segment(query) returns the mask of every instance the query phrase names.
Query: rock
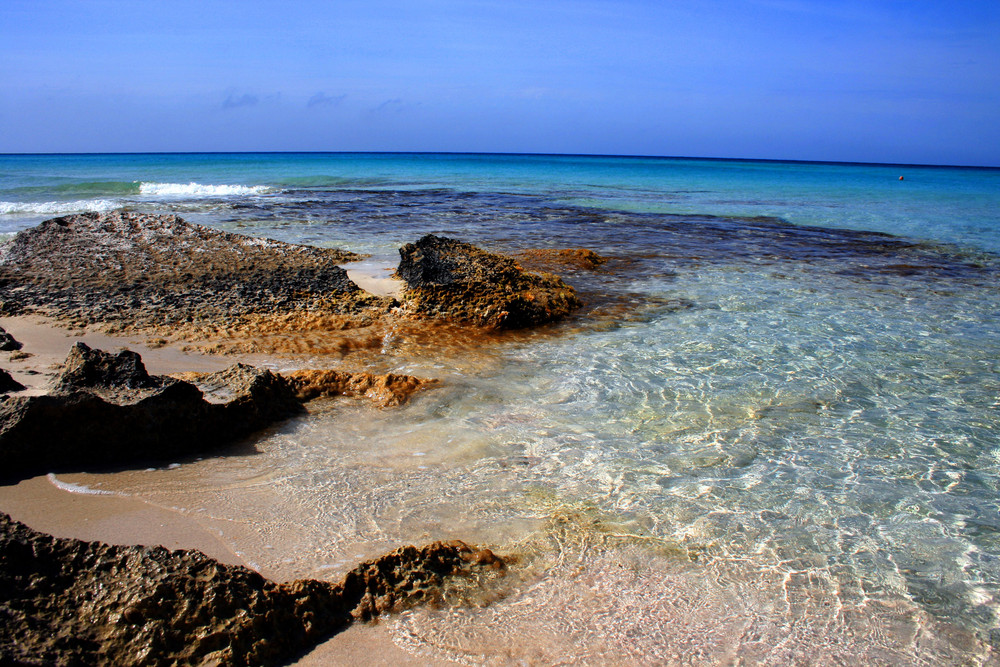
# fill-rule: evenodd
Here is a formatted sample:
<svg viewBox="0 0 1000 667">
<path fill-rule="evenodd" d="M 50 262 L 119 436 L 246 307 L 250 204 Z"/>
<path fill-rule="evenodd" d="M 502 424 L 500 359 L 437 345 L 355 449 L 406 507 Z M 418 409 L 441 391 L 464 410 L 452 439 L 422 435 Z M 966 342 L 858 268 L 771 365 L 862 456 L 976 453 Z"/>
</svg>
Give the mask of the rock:
<svg viewBox="0 0 1000 667">
<path fill-rule="evenodd" d="M 21 349 L 24 346 L 0 326 L 0 351 L 16 351 Z"/>
<path fill-rule="evenodd" d="M 301 370 L 288 372 L 282 374 L 295 388 L 299 399 L 305 401 L 320 397 L 331 397 L 343 395 L 370 398 L 382 407 L 397 406 L 406 402 L 413 393 L 424 387 L 435 384 L 436 380 L 427 380 L 407 375 L 391 374 L 379 375 L 363 372 L 352 372 L 329 370 Z"/>
<path fill-rule="evenodd" d="M 448 238 L 426 235 L 414 244 L 407 244 L 400 249 L 401 261 L 395 275 L 407 283 L 401 297 L 403 311 L 420 316 L 436 317 L 490 328 L 513 329 L 537 325 L 561 319 L 581 305 L 573 289 L 555 275 L 526 273 L 513 259 L 485 251 L 467 243 Z"/>
<path fill-rule="evenodd" d="M 161 547 L 117 546 L 47 536 L 0 514 L 0 655 L 4 664 L 119 665 L 166 665 L 177 664 L 264 665 L 283 664 L 349 624 L 425 602 L 443 602 L 443 588 L 452 578 L 476 578 L 481 585 L 506 570 L 504 562 L 487 550 L 477 550 L 461 542 L 436 542 L 422 548 L 408 546 L 356 567 L 338 584 L 309 579 L 277 584 L 244 567 L 221 564 L 196 551 L 169 551 Z"/>
<path fill-rule="evenodd" d="M 388 301 L 363 292 L 337 264 L 362 258 L 358 255 L 338 250 L 309 247 L 233 234 L 185 222 L 176 216 L 119 211 L 105 214 L 89 213 L 53 219 L 19 233 L 0 250 L 0 313 L 41 312 L 80 324 L 112 323 L 150 327 L 198 322 L 215 323 L 254 314 L 312 310 L 340 313 L 363 313 L 369 309 L 384 310 Z"/>
<path fill-rule="evenodd" d="M 55 379 L 53 392 L 42 396 L 0 397 L 0 476 L 14 477 L 50 471 L 163 460 L 217 449 L 303 410 L 292 385 L 274 373 L 241 364 L 203 378 L 204 383 L 226 389 L 223 396 L 217 395 L 210 402 L 196 385 L 169 377 L 148 375 L 137 354 L 126 352 L 114 356 L 77 343 L 68 357 L 65 371 Z"/>
<path fill-rule="evenodd" d="M 55 390 L 59 392 L 69 392 L 81 389 L 101 389 L 108 390 L 131 389 L 155 389 L 161 387 L 164 379 L 151 377 L 147 372 L 139 354 L 132 351 L 124 350 L 115 355 L 98 350 L 94 350 L 85 344 L 77 342 L 72 348 L 64 364 L 63 370 L 56 381 Z"/>
<path fill-rule="evenodd" d="M 22 391 L 26 388 L 11 377 L 11 375 L 6 370 L 0 369 L 0 394 L 6 394 L 6 393 Z"/>
<path fill-rule="evenodd" d="M 608 262 L 608 258 L 602 256 L 589 249 L 581 248 L 558 249 L 543 248 L 539 249 L 529 249 L 517 254 L 523 263 L 546 270 L 557 268 L 567 268 L 579 270 L 594 271 Z"/>
</svg>

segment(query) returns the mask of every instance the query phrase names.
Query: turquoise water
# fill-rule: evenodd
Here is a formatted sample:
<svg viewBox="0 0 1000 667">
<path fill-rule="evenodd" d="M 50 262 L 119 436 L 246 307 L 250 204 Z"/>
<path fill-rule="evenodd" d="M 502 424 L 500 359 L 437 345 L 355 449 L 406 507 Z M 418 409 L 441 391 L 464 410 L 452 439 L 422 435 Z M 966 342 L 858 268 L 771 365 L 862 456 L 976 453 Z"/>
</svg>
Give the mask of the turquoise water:
<svg viewBox="0 0 1000 667">
<path fill-rule="evenodd" d="M 557 327 L 474 347 L 385 337 L 381 349 L 335 362 L 441 378 L 443 384 L 401 409 L 380 412 L 363 403 L 332 402 L 260 439 L 255 454 L 193 461 L 164 470 L 76 476 L 75 484 L 137 496 L 188 514 L 217 531 L 259 569 L 279 577 L 320 576 L 403 542 L 459 537 L 522 556 L 522 576 L 502 600 L 480 610 L 417 610 L 386 622 L 394 642 L 417 655 L 467 664 L 729 664 L 961 664 L 996 663 L 1000 626 L 1000 170 L 891 166 L 560 156 L 268 154 L 258 155 L 0 156 L 0 232 L 11 233 L 58 213 L 117 208 L 175 212 L 190 220 L 251 234 L 368 252 L 390 267 L 397 246 L 434 231 L 502 250 L 586 246 L 612 258 L 604 271 L 565 273 L 588 303 L 581 315 Z"/>
<path fill-rule="evenodd" d="M 162 206 L 195 207 L 213 202 L 224 207 L 232 195 L 278 196 L 289 191 L 338 189 L 411 190 L 445 188 L 459 192 L 495 192 L 544 195 L 563 203 L 622 211 L 739 216 L 777 216 L 795 224 L 885 232 L 1000 251 L 1000 169 L 979 169 L 655 158 L 439 154 L 268 154 L 193 154 L 0 156 L 0 232 L 10 232 L 52 214 L 82 210 L 105 210 L 120 206 L 144 208 Z"/>
</svg>

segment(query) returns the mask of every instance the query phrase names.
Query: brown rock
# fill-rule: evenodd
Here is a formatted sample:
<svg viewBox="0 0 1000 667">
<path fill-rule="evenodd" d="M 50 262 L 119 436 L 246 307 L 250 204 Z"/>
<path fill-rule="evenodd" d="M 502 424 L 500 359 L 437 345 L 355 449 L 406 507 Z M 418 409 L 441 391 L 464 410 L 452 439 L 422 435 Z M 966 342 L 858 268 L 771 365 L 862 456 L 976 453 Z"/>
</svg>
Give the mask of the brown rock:
<svg viewBox="0 0 1000 667">
<path fill-rule="evenodd" d="M 608 262 L 608 258 L 602 256 L 589 249 L 581 248 L 557 249 L 543 248 L 545 249 L 529 249 L 518 254 L 518 258 L 525 264 L 535 268 L 541 268 L 545 270 L 551 270 L 561 268 L 568 268 L 580 270 L 593 271 L 597 269 Z"/>
<path fill-rule="evenodd" d="M 401 260 L 396 275 L 407 283 L 401 299 L 403 311 L 420 316 L 429 316 L 491 328 L 513 329 L 537 325 L 561 319 L 581 305 L 573 288 L 554 275 L 527 273 L 511 258 L 485 251 L 467 243 L 447 238 L 428 235 L 413 244 L 407 244 L 400 249 Z"/>
<path fill-rule="evenodd" d="M 288 372 L 281 374 L 294 386 L 299 400 L 306 401 L 321 397 L 332 397 L 341 395 L 370 398 L 382 407 L 395 406 L 405 403 L 413 393 L 424 387 L 435 384 L 436 380 L 427 380 L 407 375 L 391 374 L 379 375 L 363 372 L 351 372 L 331 370 L 301 370 Z"/>
<path fill-rule="evenodd" d="M 148 326 L 220 321 L 252 314 L 311 310 L 340 313 L 361 313 L 371 308 L 384 310 L 387 301 L 363 292 L 337 264 L 362 258 L 349 252 L 303 246 L 228 233 L 185 222 L 176 216 L 119 211 L 105 214 L 89 213 L 53 219 L 20 233 L 0 250 L 0 313 L 41 312 L 79 323 L 111 323 Z"/>
<path fill-rule="evenodd" d="M 285 662 L 350 624 L 427 601 L 442 602 L 442 589 L 454 577 L 476 577 L 482 584 L 503 570 L 478 563 L 477 550 L 461 542 L 436 542 L 422 548 L 408 546 L 356 567 L 338 584 L 314 580 L 275 583 L 244 567 L 221 564 L 196 551 L 169 551 L 161 547 L 117 546 L 53 537 L 36 532 L 0 513 L 0 661 L 9 664 L 112 665 L 173 665 L 178 664 L 271 665 Z"/>
</svg>

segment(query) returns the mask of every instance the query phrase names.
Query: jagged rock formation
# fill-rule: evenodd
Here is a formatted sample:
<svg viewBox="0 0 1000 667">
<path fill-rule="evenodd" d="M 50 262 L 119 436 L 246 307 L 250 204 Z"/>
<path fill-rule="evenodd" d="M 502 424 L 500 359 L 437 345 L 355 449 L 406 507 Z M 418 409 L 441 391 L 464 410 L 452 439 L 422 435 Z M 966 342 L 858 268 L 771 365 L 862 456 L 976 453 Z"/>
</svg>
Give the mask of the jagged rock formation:
<svg viewBox="0 0 1000 667">
<path fill-rule="evenodd" d="M 457 577 L 491 579 L 505 570 L 504 561 L 487 550 L 477 550 L 461 542 L 436 543 L 420 548 L 408 546 L 357 567 L 337 584 L 309 579 L 277 584 L 244 567 L 221 564 L 196 551 L 169 551 L 161 547 L 117 546 L 47 536 L 0 513 L 0 664 L 112 665 L 175 665 L 179 664 L 270 665 L 287 661 L 353 622 L 426 602 L 440 602 L 449 579 Z"/>
<path fill-rule="evenodd" d="M 22 391 L 26 388 L 15 380 L 13 378 L 6 370 L 0 369 L 0 394 L 4 394 L 12 392 Z"/>
<path fill-rule="evenodd" d="M 291 348 L 315 333 L 343 341 L 348 348 L 366 333 L 405 320 L 411 323 L 429 319 L 492 329 L 522 328 L 559 320 L 582 305 L 573 288 L 554 275 L 528 273 L 514 260 L 456 240 L 429 235 L 400 249 L 401 261 L 397 273 L 408 285 L 399 299 L 372 295 L 359 288 L 337 264 L 360 258 L 356 254 L 238 235 L 188 223 L 175 216 L 119 211 L 105 214 L 89 213 L 52 219 L 18 233 L 12 241 L 0 247 L 0 315 L 43 313 L 71 326 L 100 325 L 105 331 L 137 331 L 167 340 L 194 342 L 213 352 L 254 351 Z M 591 252 L 571 250 L 567 256 L 546 254 L 548 265 L 563 267 L 601 261 Z M 335 340 L 322 342 L 321 349 L 340 349 Z"/>
<path fill-rule="evenodd" d="M 317 310 L 330 313 L 362 314 L 370 310 L 383 311 L 390 301 L 365 293 L 335 264 L 360 259 L 359 255 L 339 250 L 316 248 L 239 235 L 190 224 L 173 215 L 154 215 L 122 211 L 104 214 L 88 213 L 52 219 L 19 233 L 0 249 L 0 313 L 10 315 L 35 311 L 80 324 L 96 323 L 149 326 L 218 321 L 254 314 Z"/>
<path fill-rule="evenodd" d="M 322 396 L 367 396 L 383 407 L 403 404 L 414 392 L 436 381 L 395 374 L 377 375 L 328 370 L 292 371 L 285 376 L 239 363 L 217 373 L 187 373 L 185 379 L 149 375 L 138 353 L 126 351 L 113 355 L 76 342 L 50 392 L 42 396 L 5 396 L 4 379 L 0 370 L 0 477 L 15 477 L 55 470 L 127 464 L 198 454 L 227 446 L 276 422 L 304 411 L 303 402 Z"/>
<path fill-rule="evenodd" d="M 16 351 L 21 349 L 24 346 L 0 326 L 0 351 Z"/>
<path fill-rule="evenodd" d="M 204 378 L 204 383 L 220 387 L 210 402 L 196 385 L 169 377 L 148 375 L 137 353 L 125 351 L 115 356 L 77 343 L 71 350 L 62 373 L 56 378 L 52 392 L 42 396 L 0 396 L 0 470 L 5 477 L 62 469 L 156 460 L 211 450 L 233 442 L 303 409 L 291 384 L 270 371 L 239 364 Z"/>
<path fill-rule="evenodd" d="M 401 260 L 396 275 L 407 283 L 402 297 L 404 311 L 413 314 L 466 322 L 485 327 L 511 329 L 532 326 L 561 319 L 581 305 L 573 289 L 555 275 L 527 273 L 511 258 L 485 251 L 467 243 L 448 238 L 426 235 L 414 244 L 407 244 L 400 249 Z"/>
</svg>

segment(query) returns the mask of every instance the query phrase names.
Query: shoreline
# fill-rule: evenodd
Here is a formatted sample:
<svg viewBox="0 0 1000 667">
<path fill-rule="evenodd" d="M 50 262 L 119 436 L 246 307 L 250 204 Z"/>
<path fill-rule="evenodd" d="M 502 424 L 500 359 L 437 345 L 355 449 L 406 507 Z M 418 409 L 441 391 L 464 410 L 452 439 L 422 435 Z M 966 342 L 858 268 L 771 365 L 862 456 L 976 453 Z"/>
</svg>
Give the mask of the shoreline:
<svg viewBox="0 0 1000 667">
<path fill-rule="evenodd" d="M 157 546 L 178 562 L 210 556 L 222 568 L 237 564 L 278 583 L 285 579 L 268 567 L 292 561 L 281 555 L 281 542 L 264 543 L 252 517 L 234 519 L 234 532 L 210 527 L 226 519 L 153 501 L 162 494 L 105 490 L 91 478 L 157 462 L 146 473 L 248 452 L 244 446 L 303 420 L 292 420 L 313 397 L 366 396 L 383 408 L 404 403 L 410 393 L 438 381 L 393 373 L 344 372 L 330 368 L 333 355 L 309 355 L 308 365 L 325 360 L 324 368 L 281 375 L 273 372 L 301 368 L 304 355 L 294 355 L 296 337 L 340 313 L 347 316 L 342 329 L 378 322 L 416 327 L 444 319 L 475 328 L 523 328 L 558 319 L 582 305 L 571 288 L 553 274 L 528 274 L 514 260 L 453 239 L 428 235 L 400 249 L 402 260 L 394 274 L 381 258 L 345 270 L 336 264 L 360 258 L 353 253 L 285 244 L 193 226 L 174 216 L 143 216 L 120 212 L 104 216 L 82 215 L 49 220 L 5 246 L 0 265 L 8 292 L 0 327 L 23 347 L 10 353 L 5 363 L 15 384 L 4 400 L 4 445 L 12 483 L 0 487 L 0 510 L 24 525 L 5 534 L 5 554 L 16 560 L 29 539 L 48 544 L 71 540 L 55 547 L 56 571 L 68 571 L 79 591 L 60 603 L 50 560 L 38 560 L 40 569 L 31 574 L 32 560 L 18 561 L 4 581 L 10 586 L 34 577 L 55 590 L 14 597 L 4 607 L 18 622 L 5 640 L 32 657 L 121 650 L 121 623 L 145 626 L 145 632 L 202 632 L 180 617 L 135 615 L 122 600 L 138 592 L 128 573 L 99 566 L 92 575 L 75 561 L 58 565 L 59 554 L 76 549 L 114 555 L 119 547 L 146 559 L 142 567 L 157 569 Z M 362 621 L 399 608 L 393 600 L 446 601 L 450 575 L 479 577 L 483 568 L 506 572 L 506 563 L 487 548 L 471 547 L 458 539 L 417 548 L 390 538 L 358 543 L 357 552 L 397 543 L 377 570 L 343 552 L 317 577 L 266 585 L 342 591 L 345 600 L 364 594 L 348 618 Z M 190 353 L 190 333 L 172 334 L 186 322 L 217 329 L 213 337 L 225 342 L 233 324 L 251 337 L 261 335 L 261 324 L 294 343 L 279 365 L 275 353 L 210 355 L 213 347 Z M 122 589 L 100 609 L 103 638 L 92 646 L 52 638 L 31 628 L 53 623 L 58 637 L 86 619 L 73 603 L 98 583 L 93 577 L 106 577 L 108 590 Z M 331 636 L 317 661 L 369 652 Z M 248 620 L 199 614 L 200 624 L 221 633 L 234 622 L 252 635 Z M 295 623 L 345 629 L 344 621 L 307 611 Z M 182 588 L 200 580 L 198 573 L 174 572 Z M 384 592 L 356 592 L 358 575 Z M 388 646 L 385 637 L 373 639 L 380 653 L 406 654 Z M 430 559 L 426 565 L 406 565 L 407 553 Z M 213 638 L 198 640 L 191 650 L 212 650 Z M 270 550 L 262 568 L 254 559 L 254 549 Z M 413 576 L 432 577 L 415 589 Z M 349 569 L 340 584 L 329 578 Z M 160 647 L 166 657 L 181 649 Z M 462 595 L 450 604 L 471 604 Z M 317 644 L 302 644 L 311 653 Z"/>
</svg>

